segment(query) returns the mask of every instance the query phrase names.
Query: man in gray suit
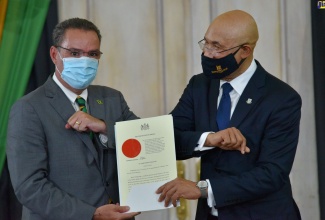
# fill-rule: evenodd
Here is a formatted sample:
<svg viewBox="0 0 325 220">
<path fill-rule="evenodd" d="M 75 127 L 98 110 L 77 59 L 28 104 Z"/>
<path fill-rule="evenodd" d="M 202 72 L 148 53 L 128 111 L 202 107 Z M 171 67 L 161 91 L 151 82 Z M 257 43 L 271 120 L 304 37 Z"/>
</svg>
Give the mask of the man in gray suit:
<svg viewBox="0 0 325 220">
<path fill-rule="evenodd" d="M 101 219 L 127 219 L 134 218 L 138 213 L 126 213 L 130 207 L 118 205 L 119 200 L 114 133 L 114 122 L 136 119 L 138 118 L 129 108 L 121 93 L 116 90 L 107 87 L 90 85 L 96 75 L 99 60 L 102 54 L 100 50 L 101 36 L 97 27 L 91 22 L 85 19 L 73 18 L 59 23 L 53 31 L 54 46 L 50 47 L 50 56 L 56 67 L 55 73 L 50 77 L 44 85 L 17 101 L 11 109 L 7 137 L 7 156 L 11 179 L 17 197 L 23 206 L 23 219 L 46 220 L 76 219 L 80 220 Z"/>
</svg>

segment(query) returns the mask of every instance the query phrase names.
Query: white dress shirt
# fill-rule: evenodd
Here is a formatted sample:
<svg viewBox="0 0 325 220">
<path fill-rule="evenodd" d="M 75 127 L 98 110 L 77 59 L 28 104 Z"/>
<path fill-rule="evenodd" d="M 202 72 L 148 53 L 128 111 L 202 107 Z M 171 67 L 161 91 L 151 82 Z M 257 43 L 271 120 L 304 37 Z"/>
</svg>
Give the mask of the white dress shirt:
<svg viewBox="0 0 325 220">
<path fill-rule="evenodd" d="M 86 108 L 89 109 L 88 106 L 87 100 L 88 96 L 88 90 L 86 89 L 79 95 L 76 94 L 68 89 L 64 86 L 63 85 L 58 79 L 54 73 L 53 78 L 53 79 L 55 82 L 61 89 L 70 101 L 75 110 L 78 111 L 79 109 L 79 107 L 77 103 L 76 102 L 76 98 L 79 96 L 83 98 L 86 102 Z"/>
</svg>

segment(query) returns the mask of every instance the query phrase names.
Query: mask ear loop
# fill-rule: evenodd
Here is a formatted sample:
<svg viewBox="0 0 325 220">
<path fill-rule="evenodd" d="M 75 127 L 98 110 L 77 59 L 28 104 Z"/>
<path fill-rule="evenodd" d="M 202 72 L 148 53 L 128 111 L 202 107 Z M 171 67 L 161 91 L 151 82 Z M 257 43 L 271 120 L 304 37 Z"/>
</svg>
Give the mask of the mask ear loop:
<svg viewBox="0 0 325 220">
<path fill-rule="evenodd" d="M 60 73 L 61 78 L 62 77 L 62 73 L 58 70 L 57 66 L 55 65 L 56 70 Z"/>
<path fill-rule="evenodd" d="M 243 47 L 241 46 L 233 53 L 234 57 L 238 51 Z"/>
<path fill-rule="evenodd" d="M 55 65 L 56 70 L 59 72 L 61 77 L 62 77 L 62 74 L 57 67 L 57 65 Z M 62 58 L 58 48 L 57 48 L 60 59 L 63 61 L 63 58 Z"/>
<path fill-rule="evenodd" d="M 63 57 L 62 59 L 59 49 L 57 48 L 60 59 L 63 61 Z"/>
<path fill-rule="evenodd" d="M 237 52 L 241 49 L 243 45 L 239 47 L 233 54 L 233 56 L 235 56 Z M 238 67 L 247 59 L 246 58 L 242 59 L 238 64 Z"/>
</svg>

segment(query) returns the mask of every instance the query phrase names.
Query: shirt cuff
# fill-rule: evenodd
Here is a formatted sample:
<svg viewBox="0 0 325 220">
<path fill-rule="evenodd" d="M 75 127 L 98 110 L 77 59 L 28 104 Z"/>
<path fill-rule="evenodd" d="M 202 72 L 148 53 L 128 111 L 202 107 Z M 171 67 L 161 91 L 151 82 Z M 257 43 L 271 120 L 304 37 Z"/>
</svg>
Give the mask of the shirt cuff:
<svg viewBox="0 0 325 220">
<path fill-rule="evenodd" d="M 207 202 L 209 207 L 214 207 L 216 203 L 215 202 L 213 193 L 211 185 L 209 180 L 207 178 L 206 180 L 208 184 L 208 195 Z"/>
<path fill-rule="evenodd" d="M 214 148 L 216 147 L 205 147 L 204 144 L 208 135 L 208 134 L 213 133 L 215 132 L 204 132 L 201 136 L 197 144 L 197 147 L 194 148 L 194 151 L 202 151 L 209 150 Z"/>
</svg>

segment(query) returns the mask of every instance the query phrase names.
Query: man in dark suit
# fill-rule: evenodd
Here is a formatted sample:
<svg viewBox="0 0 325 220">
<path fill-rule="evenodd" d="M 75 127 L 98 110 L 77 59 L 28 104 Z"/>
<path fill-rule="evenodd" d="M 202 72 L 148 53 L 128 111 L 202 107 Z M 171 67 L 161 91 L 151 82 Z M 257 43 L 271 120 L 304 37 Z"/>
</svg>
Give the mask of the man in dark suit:
<svg viewBox="0 0 325 220">
<path fill-rule="evenodd" d="M 55 73 L 47 81 L 44 85 L 17 101 L 11 109 L 7 137 L 7 155 L 11 179 L 17 197 L 23 206 L 22 219 L 34 220 L 67 219 L 81 220 L 100 219 L 130 219 L 140 213 L 126 213 L 130 208 L 126 206 L 119 206 L 119 202 L 114 132 L 114 122 L 136 119 L 137 117 L 129 108 L 121 93 L 114 89 L 102 86 L 94 86 L 90 84 L 96 76 L 99 60 L 102 54 L 100 50 L 101 35 L 97 27 L 91 22 L 85 19 L 73 18 L 59 23 L 53 31 L 54 46 L 50 47 L 50 56 L 56 67 Z"/>
<path fill-rule="evenodd" d="M 255 219 L 264 220 L 300 219 L 300 213 L 293 198 L 289 176 L 295 156 L 298 141 L 301 110 L 301 99 L 298 93 L 288 85 L 265 71 L 258 61 L 254 60 L 253 53 L 258 37 L 258 30 L 254 19 L 248 13 L 238 10 L 233 10 L 220 15 L 210 25 L 203 40 L 198 43 L 203 51 L 202 60 L 203 73 L 193 76 L 186 88 L 177 105 L 172 112 L 174 123 L 177 158 L 181 160 L 201 156 L 201 179 L 198 183 L 178 178 L 160 187 L 156 192 L 160 194 L 159 201 L 165 201 L 166 205 L 171 202 L 175 205 L 178 198 L 193 199 L 199 199 L 197 209 L 196 220 L 212 219 L 227 220 Z"/>
</svg>

